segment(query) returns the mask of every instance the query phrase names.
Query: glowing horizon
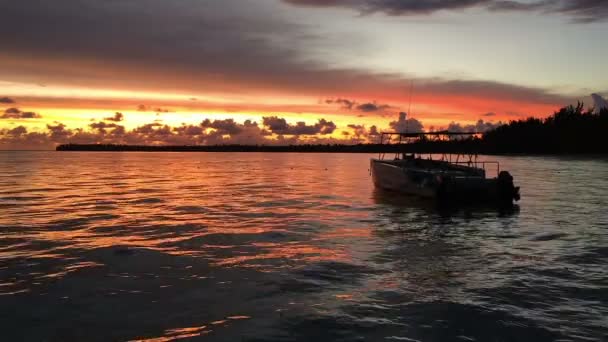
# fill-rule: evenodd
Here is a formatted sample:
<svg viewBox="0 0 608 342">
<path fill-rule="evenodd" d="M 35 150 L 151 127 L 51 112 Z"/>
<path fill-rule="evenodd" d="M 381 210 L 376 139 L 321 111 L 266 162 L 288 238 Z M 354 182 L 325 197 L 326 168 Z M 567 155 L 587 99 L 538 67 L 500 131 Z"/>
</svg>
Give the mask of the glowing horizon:
<svg viewBox="0 0 608 342">
<path fill-rule="evenodd" d="M 388 129 L 404 110 L 427 129 L 447 126 L 452 123 L 472 126 L 480 120 L 493 125 L 530 116 L 545 117 L 562 107 L 580 101 L 591 104 L 590 93 L 608 94 L 608 81 L 596 75 L 605 67 L 602 56 L 608 55 L 608 47 L 598 43 L 607 27 L 602 14 L 606 6 L 565 0 L 568 9 L 524 0 L 516 7 L 504 8 L 487 5 L 459 5 L 453 8 L 438 2 L 411 7 L 408 2 L 265 0 L 252 5 L 243 1 L 229 0 L 221 3 L 189 0 L 183 4 L 151 3 L 144 4 L 137 0 L 125 7 L 101 1 L 62 0 L 34 7 L 27 1 L 3 5 L 7 19 L 0 23 L 0 43 L 3 47 L 0 63 L 0 148 L 18 147 L 24 135 L 21 125 L 29 132 L 44 132 L 48 126 L 61 124 L 70 129 L 94 133 L 100 130 L 92 126 L 119 111 L 124 116 L 107 129 L 133 130 L 151 123 L 178 128 L 183 124 L 198 125 L 205 120 L 233 120 L 237 123 L 256 122 L 264 133 L 263 117 L 279 117 L 291 126 L 302 122 L 311 127 L 322 120 L 331 123 L 331 133 L 317 134 L 314 128 L 286 129 L 282 132 L 305 132 L 297 137 L 303 141 L 331 139 L 360 143 L 362 131 L 352 127 Z M 85 14 L 98 11 L 106 14 L 104 21 Z M 68 19 L 58 20 L 73 11 L 74 3 L 83 6 Z M 129 31 L 119 32 L 111 28 L 129 25 Z M 132 25 L 130 18 L 137 15 L 141 22 Z M 44 25 L 53 25 L 54 31 L 47 32 Z M 168 25 L 155 25 L 161 17 Z M 179 20 L 179 30 L 170 24 Z M 17 21 L 33 24 L 17 25 Z"/>
</svg>

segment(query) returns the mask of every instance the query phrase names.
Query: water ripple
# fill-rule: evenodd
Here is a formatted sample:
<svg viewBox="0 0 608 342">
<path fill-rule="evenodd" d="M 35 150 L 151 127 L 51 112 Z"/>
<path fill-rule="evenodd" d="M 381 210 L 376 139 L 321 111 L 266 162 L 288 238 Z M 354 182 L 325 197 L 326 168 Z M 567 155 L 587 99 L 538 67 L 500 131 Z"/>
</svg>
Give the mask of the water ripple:
<svg viewBox="0 0 608 342">
<path fill-rule="evenodd" d="M 351 341 L 355 340 L 392 341 L 602 341 L 608 333 L 608 278 L 604 267 L 608 261 L 607 162 L 602 160 L 517 157 L 500 158 L 503 169 L 509 169 L 522 189 L 521 205 L 505 212 L 487 208 L 436 208 L 432 203 L 373 190 L 367 169 L 369 155 L 150 153 L 106 153 L 0 152 L 0 302 L 5 340 L 98 340 L 167 341 L 179 339 L 234 341 Z"/>
</svg>

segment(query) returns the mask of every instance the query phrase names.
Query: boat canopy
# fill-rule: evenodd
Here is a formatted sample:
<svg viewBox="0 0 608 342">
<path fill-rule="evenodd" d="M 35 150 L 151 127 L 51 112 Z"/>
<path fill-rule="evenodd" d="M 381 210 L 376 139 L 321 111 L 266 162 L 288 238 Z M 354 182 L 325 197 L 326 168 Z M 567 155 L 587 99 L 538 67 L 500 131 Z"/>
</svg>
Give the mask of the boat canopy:
<svg viewBox="0 0 608 342">
<path fill-rule="evenodd" d="M 426 132 L 420 132 L 416 133 L 412 132 L 381 132 L 380 145 L 405 145 L 418 142 L 421 140 L 432 141 L 443 141 L 483 136 L 483 132 L 458 132 L 443 130 L 442 131 Z M 435 153 L 410 151 L 409 158 L 414 158 L 418 154 L 419 159 L 423 155 L 427 155 L 426 159 L 444 162 L 454 165 L 462 165 L 486 170 L 486 166 L 490 164 L 496 167 L 496 174 L 500 174 L 500 166 L 498 162 L 494 161 L 478 161 L 478 156 L 476 153 L 456 152 L 447 152 Z M 408 159 L 408 151 L 404 149 L 397 151 L 393 151 L 395 156 L 392 160 Z M 386 154 L 391 152 L 380 152 L 378 159 L 385 160 Z"/>
<path fill-rule="evenodd" d="M 456 132 L 444 130 L 443 131 L 425 132 L 420 132 L 416 133 L 412 132 L 381 132 L 380 144 L 386 143 L 390 144 L 393 137 L 397 135 L 399 143 L 406 143 L 418 140 L 431 138 L 429 140 L 452 140 L 459 137 L 479 137 L 484 134 L 481 132 Z"/>
<path fill-rule="evenodd" d="M 442 131 L 436 131 L 432 132 L 417 132 L 419 133 L 409 132 L 404 133 L 396 132 L 381 132 L 381 135 L 386 136 L 393 136 L 410 137 L 414 138 L 415 137 L 438 136 L 445 136 L 449 137 L 456 136 L 475 136 L 482 135 L 482 132 L 464 132 Z"/>
</svg>

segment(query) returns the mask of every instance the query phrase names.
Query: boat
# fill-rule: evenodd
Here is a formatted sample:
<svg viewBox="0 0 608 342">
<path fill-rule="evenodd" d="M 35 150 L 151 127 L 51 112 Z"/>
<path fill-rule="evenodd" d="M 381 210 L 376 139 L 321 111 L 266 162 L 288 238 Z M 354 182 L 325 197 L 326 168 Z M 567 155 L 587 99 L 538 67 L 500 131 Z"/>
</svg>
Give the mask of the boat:
<svg viewBox="0 0 608 342">
<path fill-rule="evenodd" d="M 455 154 L 451 153 L 435 154 L 423 154 L 411 153 L 407 151 L 408 144 L 423 140 L 428 141 L 454 140 L 464 136 L 480 135 L 480 133 L 467 133 L 443 131 L 427 133 L 381 133 L 381 139 L 380 144 L 391 144 L 398 136 L 398 142 L 403 148 L 390 147 L 392 151 L 398 151 L 393 158 L 387 158 L 385 153 L 380 153 L 379 158 L 372 158 L 370 162 L 370 171 L 374 185 L 381 189 L 426 198 L 434 199 L 443 202 L 478 202 L 493 203 L 503 205 L 512 205 L 514 201 L 520 201 L 520 188 L 514 186 L 513 178 L 509 172 L 500 169 L 500 164 L 496 161 L 479 161 L 476 154 Z M 490 178 L 486 177 L 486 168 L 494 167 L 496 171 L 496 177 Z"/>
</svg>

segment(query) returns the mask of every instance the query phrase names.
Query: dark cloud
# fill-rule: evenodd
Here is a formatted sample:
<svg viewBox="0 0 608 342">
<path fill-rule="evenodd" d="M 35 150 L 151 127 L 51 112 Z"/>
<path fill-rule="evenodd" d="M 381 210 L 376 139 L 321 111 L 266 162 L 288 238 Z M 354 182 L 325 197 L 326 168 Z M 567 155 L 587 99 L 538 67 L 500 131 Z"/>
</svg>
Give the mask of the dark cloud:
<svg viewBox="0 0 608 342">
<path fill-rule="evenodd" d="M 421 122 L 414 118 L 407 118 L 407 114 L 404 112 L 400 112 L 398 121 L 393 121 L 389 123 L 390 128 L 396 132 L 401 133 L 415 133 L 424 132 L 424 127 Z"/>
<path fill-rule="evenodd" d="M 122 113 L 118 112 L 116 112 L 113 117 L 108 117 L 104 118 L 104 120 L 109 121 L 120 122 L 124 120 L 124 116 Z"/>
<path fill-rule="evenodd" d="M 297 62 L 299 49 L 305 49 L 306 42 L 314 39 L 299 26 L 268 14 L 276 5 L 263 2 L 254 6 L 244 5 L 241 0 L 210 1 L 206 0 L 183 0 L 176 2 L 153 0 L 131 0 L 127 2 L 99 0 L 56 0 L 51 3 L 32 0 L 4 2 L 0 6 L 2 17 L 0 24 L 0 43 L 4 54 L 15 56 L 36 56 L 42 63 L 28 69 L 25 64 L 18 70 L 19 63 L 10 66 L 0 67 L 3 76 L 35 77 L 39 80 L 58 80 L 105 87 L 109 85 L 130 88 L 134 86 L 153 89 L 173 88 L 183 90 L 225 91 L 240 88 L 245 82 L 249 86 L 258 84 L 257 88 L 276 84 L 280 87 L 294 77 L 313 78 L 298 70 L 310 71 L 307 63 Z M 297 40 L 298 44 L 285 44 L 280 38 Z M 132 73 L 138 77 L 125 77 L 125 73 Z M 103 64 L 86 61 L 103 60 Z M 289 74 L 296 69 L 297 75 Z"/>
<path fill-rule="evenodd" d="M 374 125 L 369 127 L 369 130 L 366 125 L 358 124 L 350 124 L 346 126 L 353 132 L 348 132 L 349 139 L 348 143 L 358 144 L 359 143 L 373 143 L 377 142 L 377 138 L 379 134 L 377 127 Z"/>
<path fill-rule="evenodd" d="M 212 128 L 221 133 L 221 134 L 225 134 L 236 135 L 242 131 L 242 126 L 236 122 L 232 119 L 217 120 L 211 121 L 209 119 L 205 119 L 200 125 L 204 128 Z"/>
<path fill-rule="evenodd" d="M 570 16 L 577 22 L 584 23 L 600 21 L 606 21 L 608 18 L 608 1 L 602 0 L 560 0 L 553 2 L 549 1 L 545 1 L 546 6 L 542 9 L 552 12 L 559 13 Z"/>
<path fill-rule="evenodd" d="M 39 114 L 34 112 L 21 112 L 21 118 L 24 119 L 38 119 L 43 117 Z"/>
<path fill-rule="evenodd" d="M 331 68 L 313 58 L 305 58 L 313 46 L 328 38 L 310 34 L 310 28 L 286 22 L 279 16 L 268 15 L 273 8 L 271 3 L 261 2 L 255 6 L 244 6 L 241 0 L 212 1 L 185 0 L 177 2 L 153 0 L 131 0 L 127 2 L 96 0 L 61 0 L 41 2 L 32 0 L 4 1 L 0 7 L 3 18 L 0 22 L 0 43 L 4 56 L 9 56 L 10 63 L 5 63 L 0 55 L 0 72 L 6 80 L 23 78 L 78 86 L 165 91 L 168 86 L 177 93 L 222 92 L 255 94 L 271 90 L 278 93 L 320 94 L 348 93 L 352 96 L 368 96 L 370 89 L 386 98 L 402 99 L 404 85 L 409 82 L 401 75 L 376 74 L 365 70 Z M 557 106 L 577 101 L 569 97 L 553 95 L 542 89 L 490 82 L 431 79 L 415 80 L 417 91 L 440 96 L 451 92 L 482 97 L 498 95 L 500 99 L 549 103 Z M 441 1 L 394 1 L 396 7 L 405 4 L 426 8 Z M 310 1 L 311 5 L 333 5 L 363 2 L 362 1 Z M 379 8 L 386 5 L 387 1 L 369 1 Z M 345 101 L 341 104 L 352 110 L 353 106 Z M 144 106 L 140 110 L 164 109 Z M 27 57 L 28 63 L 20 63 L 21 57 Z M 452 7 L 461 2 L 452 0 Z"/>
<path fill-rule="evenodd" d="M 200 126 L 190 125 L 185 125 L 184 123 L 184 125 L 177 127 L 174 128 L 174 131 L 181 135 L 192 136 L 202 135 L 204 132 L 204 128 Z"/>
<path fill-rule="evenodd" d="M 15 107 L 13 107 L 5 109 L 4 113 L 7 114 L 20 114 L 21 112 L 22 111 Z"/>
<path fill-rule="evenodd" d="M 567 15 L 577 22 L 605 21 L 608 16 L 608 2 L 604 0 L 557 0 L 553 1 L 545 0 L 526 1 L 506 0 L 282 0 L 293 5 L 316 7 L 340 7 L 354 9 L 364 14 L 380 12 L 392 16 L 427 15 L 439 11 L 452 11 L 478 7 L 493 11 L 525 11 Z"/>
<path fill-rule="evenodd" d="M 572 103 L 578 100 L 574 97 L 572 98 L 556 95 L 548 91 L 536 88 L 520 86 L 491 81 L 446 80 L 438 79 L 419 79 L 414 81 L 416 85 L 416 93 L 426 95 L 432 94 L 438 96 L 463 96 L 470 97 L 477 96 L 488 99 L 497 99 L 513 101 L 529 102 L 549 104 L 564 103 Z"/>
<path fill-rule="evenodd" d="M 263 122 L 264 126 L 268 127 L 270 131 L 281 133 L 279 132 L 285 132 L 289 130 L 289 125 L 285 119 L 274 116 L 270 117 L 263 117 Z"/>
<path fill-rule="evenodd" d="M 469 8 L 475 6 L 486 5 L 495 1 L 487 0 L 388 0 L 291 0 L 283 0 L 286 2 L 295 5 L 317 7 L 342 7 L 355 9 L 363 13 L 367 13 L 382 12 L 389 15 L 405 15 L 428 14 L 441 10 L 453 10 Z"/>
<path fill-rule="evenodd" d="M 355 109 L 359 111 L 366 112 L 372 112 L 383 111 L 392 107 L 386 104 L 379 104 L 375 101 L 366 103 L 359 103 L 356 101 L 343 98 L 337 98 L 335 99 L 329 99 L 325 100 L 325 104 L 340 104 L 341 108 L 350 110 Z"/>
<path fill-rule="evenodd" d="M 355 101 L 341 98 L 337 98 L 335 99 L 328 99 L 324 102 L 326 103 L 329 104 L 337 104 L 341 105 L 342 108 L 351 110 L 356 104 L 356 102 Z"/>
<path fill-rule="evenodd" d="M 375 137 L 380 135 L 380 134 L 376 126 L 374 125 L 372 126 L 371 126 L 368 132 L 368 135 L 371 137 Z"/>
<path fill-rule="evenodd" d="M 496 123 L 489 122 L 485 122 L 481 119 L 475 124 L 462 125 L 459 123 L 451 122 L 447 128 L 447 130 L 452 132 L 483 133 L 494 129 L 499 126 L 504 125 L 500 121 Z"/>
<path fill-rule="evenodd" d="M 114 123 L 107 123 L 103 121 L 100 122 L 94 123 L 89 124 L 89 127 L 97 131 L 102 134 L 106 134 L 107 133 L 107 129 L 120 127 L 118 125 Z"/>
<path fill-rule="evenodd" d="M 12 129 L 8 130 L 7 129 L 5 134 L 12 136 L 17 137 L 21 136 L 27 133 L 27 129 L 23 126 L 19 126 Z"/>
<path fill-rule="evenodd" d="M 352 143 L 364 141 L 355 139 L 339 140 L 325 136 L 335 131 L 337 127 L 333 122 L 321 119 L 314 125 L 307 125 L 303 123 L 289 124 L 281 118 L 275 116 L 265 118 L 268 127 L 275 128 L 274 132 L 259 125 L 255 121 L 248 120 L 242 123 L 235 122 L 231 119 L 223 120 L 205 120 L 197 125 L 184 124 L 174 127 L 160 123 L 154 122 L 139 126 L 131 130 L 127 130 L 124 126 L 111 122 L 102 121 L 90 123 L 87 130 L 81 128 L 71 129 L 61 122 L 48 123 L 44 132 L 28 132 L 26 128 L 22 126 L 11 129 L 0 129 L 0 149 L 20 148 L 31 149 L 52 149 L 58 144 L 72 143 L 91 144 L 103 143 L 112 144 L 161 145 L 206 145 L 229 144 L 249 144 L 284 145 L 306 143 Z"/>
<path fill-rule="evenodd" d="M 37 113 L 22 111 L 20 109 L 13 107 L 10 108 L 7 108 L 4 112 L 2 116 L 0 116 L 0 119 L 39 119 L 43 117 Z"/>
<path fill-rule="evenodd" d="M 49 137 L 50 137 L 51 141 L 55 141 L 60 142 L 66 141 L 66 138 L 70 137 L 73 133 L 71 130 L 67 129 L 65 125 L 58 122 L 53 125 L 49 124 L 47 124 L 47 128 L 50 133 Z"/>
<path fill-rule="evenodd" d="M 7 97 L 0 97 L 0 104 L 12 104 L 16 103 L 14 99 Z"/>
<path fill-rule="evenodd" d="M 172 112 L 171 110 L 166 108 L 160 107 L 155 107 L 147 106 L 143 104 L 141 104 L 137 106 L 137 111 L 144 112 L 150 112 L 163 113 L 167 113 Z"/>
<path fill-rule="evenodd" d="M 367 135 L 367 131 L 365 125 L 362 125 L 350 124 L 346 126 L 351 129 L 356 137 L 363 137 Z"/>
<path fill-rule="evenodd" d="M 317 123 L 313 125 L 308 125 L 304 122 L 298 122 L 294 125 L 288 124 L 286 120 L 275 116 L 263 117 L 263 122 L 264 126 L 268 127 L 269 131 L 275 134 L 286 135 L 313 135 L 318 134 L 325 135 L 333 133 L 337 126 L 332 121 L 328 121 L 325 119 L 319 119 Z"/>
<path fill-rule="evenodd" d="M 484 114 L 481 116 L 488 117 L 494 116 L 497 114 L 493 112 L 489 112 Z"/>
<path fill-rule="evenodd" d="M 137 133 L 146 135 L 150 135 L 154 134 L 164 126 L 163 124 L 158 122 L 153 122 L 155 123 L 151 123 L 140 126 L 134 129 L 134 132 Z M 166 132 L 166 128 L 165 130 L 162 132 Z"/>
<path fill-rule="evenodd" d="M 370 138 L 370 133 L 367 129 L 365 125 L 351 124 L 347 125 L 347 127 L 351 129 L 353 133 L 351 134 L 353 135 L 352 142 L 356 143 L 360 143 L 369 142 Z M 375 129 L 375 126 L 371 126 L 374 127 Z"/>
<path fill-rule="evenodd" d="M 0 58 L 0 73 L 5 80 L 33 79 L 39 82 L 91 87 L 164 91 L 169 88 L 176 93 L 195 94 L 208 92 L 250 95 L 265 94 L 270 90 L 275 94 L 346 94 L 356 98 L 368 96 L 371 89 L 376 94 L 382 94 L 382 101 L 401 101 L 409 80 L 398 74 L 379 74 L 366 70 L 332 68 L 309 55 L 320 42 L 327 42 L 327 36 L 311 34 L 311 27 L 293 24 L 270 12 L 276 7 L 271 2 L 261 1 L 254 6 L 244 5 L 241 0 L 210 1 L 200 0 L 165 1 L 153 0 L 108 1 L 104 0 L 63 0 L 47 1 L 22 0 L 1 2 L 0 43 L 3 52 Z M 417 95 L 441 96 L 465 94 L 472 97 L 497 98 L 510 102 L 545 103 L 557 106 L 576 102 L 576 98 L 551 94 L 543 89 L 492 82 L 431 79 L 416 79 Z M 309 5 L 334 6 L 348 2 L 342 1 L 310 1 Z M 442 1 L 415 1 L 423 8 Z M 162 112 L 164 108 L 143 106 L 140 110 Z M 355 108 L 350 99 L 339 104 L 351 109 Z M 369 1 L 379 8 L 388 1 Z M 348 3 L 363 3 L 357 0 Z"/>
<path fill-rule="evenodd" d="M 390 108 L 390 106 L 388 105 L 381 105 L 374 102 L 375 103 L 366 103 L 358 105 L 357 105 L 356 109 L 361 111 L 364 112 L 372 112 L 383 111 Z"/>
</svg>

